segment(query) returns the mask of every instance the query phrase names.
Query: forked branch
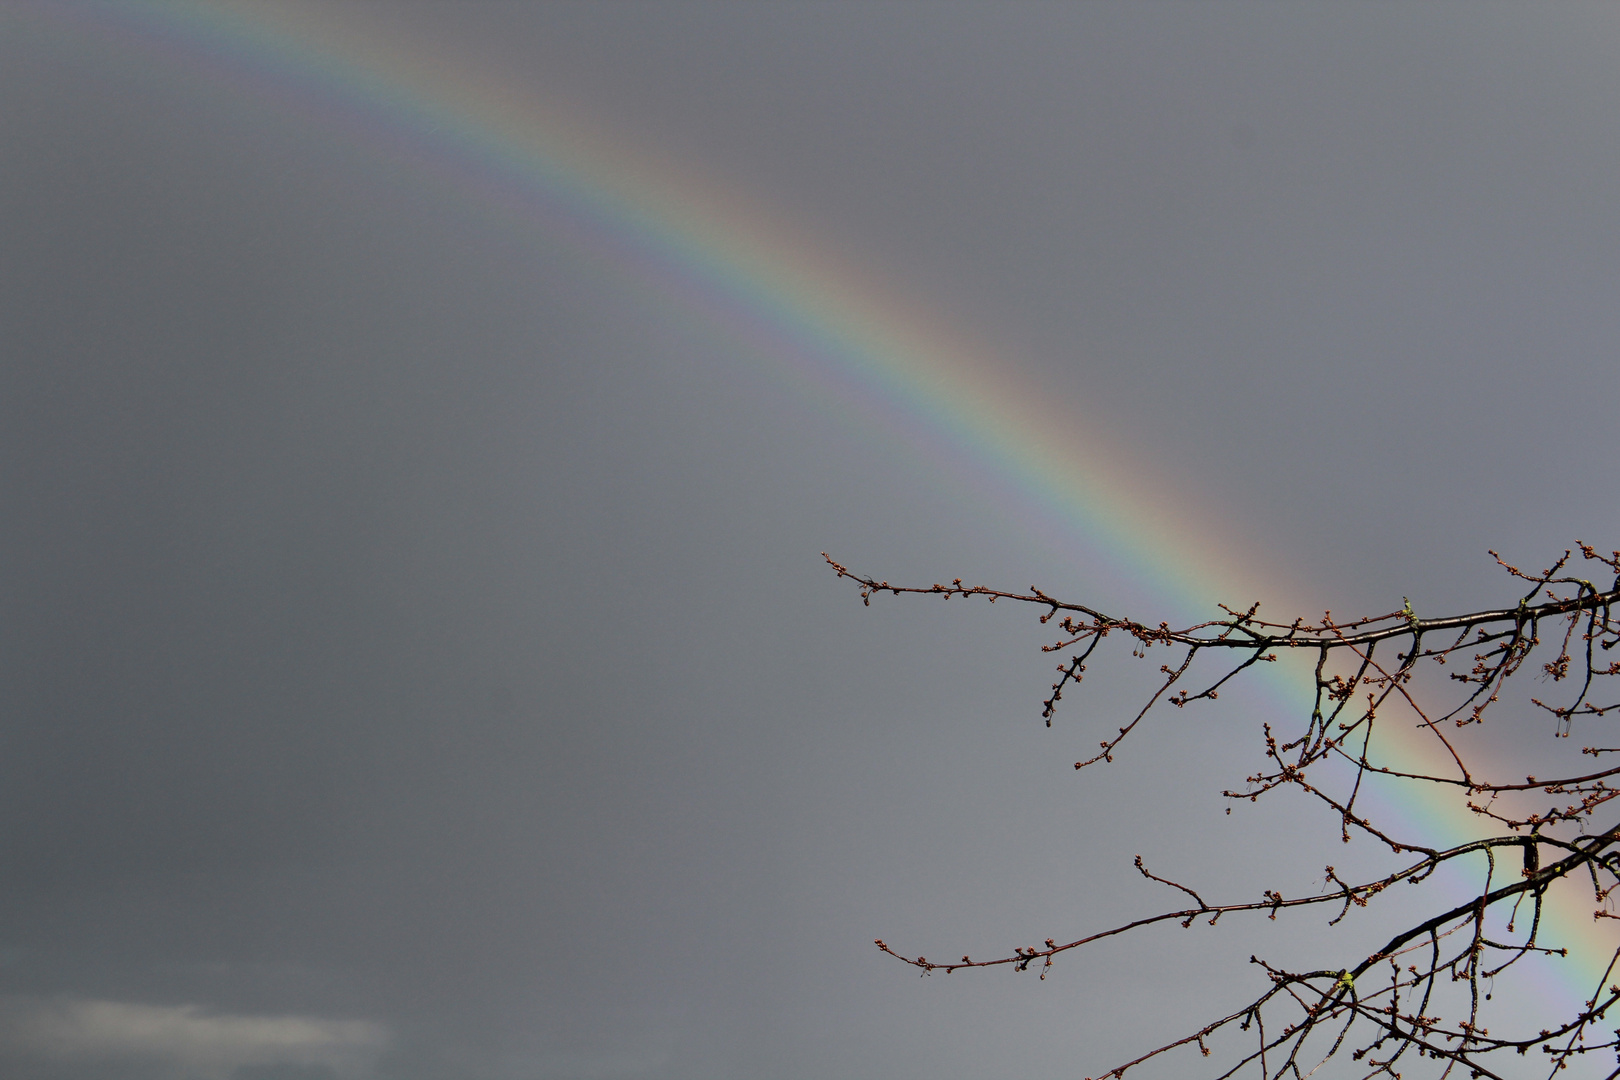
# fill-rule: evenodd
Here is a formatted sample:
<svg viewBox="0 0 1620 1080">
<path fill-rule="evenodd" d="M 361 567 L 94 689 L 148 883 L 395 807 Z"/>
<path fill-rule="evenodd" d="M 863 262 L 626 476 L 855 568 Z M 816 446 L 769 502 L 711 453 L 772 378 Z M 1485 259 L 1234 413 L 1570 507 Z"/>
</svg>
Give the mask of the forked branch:
<svg viewBox="0 0 1620 1080">
<path fill-rule="evenodd" d="M 1538 1053 L 1551 1073 L 1620 1050 L 1620 1034 L 1606 1039 L 1597 1027 L 1620 998 L 1620 985 L 1610 986 L 1620 950 L 1583 1008 L 1555 1029 L 1495 1034 L 1482 1020 L 1492 981 L 1524 962 L 1562 958 L 1565 950 L 1539 945 L 1549 891 L 1561 882 L 1588 883 L 1598 919 L 1615 919 L 1609 899 L 1620 885 L 1620 821 L 1599 825 L 1595 818 L 1620 792 L 1620 765 L 1594 770 L 1575 762 L 1557 778 L 1491 776 L 1472 759 L 1470 737 L 1514 677 L 1529 669 L 1571 691 L 1557 703 L 1529 697 L 1523 706 L 1552 716 L 1555 736 L 1569 738 L 1577 720 L 1599 719 L 1620 708 L 1603 690 L 1620 666 L 1604 657 L 1620 644 L 1620 551 L 1605 555 L 1582 543 L 1579 562 L 1603 568 L 1613 579 L 1606 590 L 1570 573 L 1571 551 L 1540 573 L 1527 573 L 1491 555 L 1525 589 L 1514 604 L 1455 616 L 1421 618 L 1407 602 L 1389 614 L 1362 619 L 1273 622 L 1259 617 L 1257 604 L 1181 630 L 1120 617 L 1031 588 L 1021 593 L 967 585 L 898 586 L 858 574 L 827 558 L 838 576 L 856 581 L 864 604 L 881 594 L 977 598 L 1031 605 L 1062 634 L 1042 650 L 1067 654 L 1042 710 L 1049 726 L 1064 693 L 1106 656 L 1105 641 L 1126 641 L 1137 658 L 1158 647 L 1172 650 L 1140 710 L 1075 768 L 1108 762 L 1161 701 L 1180 707 L 1216 699 L 1222 687 L 1289 649 L 1315 652 L 1311 714 L 1288 736 L 1263 729 L 1265 767 L 1225 796 L 1252 801 L 1289 788 L 1331 809 L 1346 841 L 1354 831 L 1376 840 L 1398 863 L 1380 876 L 1349 882 L 1328 865 L 1322 893 L 1286 897 L 1276 890 L 1216 904 L 1191 886 L 1149 871 L 1139 856 L 1135 867 L 1144 877 L 1185 894 L 1196 904 L 1158 911 L 1060 943 L 1053 939 L 986 960 L 932 961 L 877 941 L 880 950 L 928 974 L 994 966 L 1046 974 L 1060 954 L 1162 923 L 1215 925 L 1220 919 L 1328 906 L 1334 926 L 1399 883 L 1424 884 L 1445 864 L 1467 862 L 1479 870 L 1479 891 L 1458 904 L 1453 895 L 1356 962 L 1334 970 L 1288 972 L 1252 957 L 1270 982 L 1247 1006 L 1106 1072 L 1116 1078 L 1142 1062 L 1191 1045 L 1208 1057 L 1216 1040 L 1252 1036 L 1248 1049 L 1230 1046 L 1223 1078 L 1252 1068 L 1264 1079 L 1305 1076 L 1346 1049 L 1369 1075 L 1401 1076 L 1394 1066 L 1404 1058 L 1432 1061 L 1443 1078 L 1459 1067 L 1472 1076 L 1506 1076 L 1498 1060 Z M 1364 778 L 1454 792 L 1491 833 L 1466 843 L 1441 845 L 1424 836 L 1400 835 L 1358 808 Z M 1393 715 L 1416 725 L 1439 745 L 1446 768 L 1435 772 L 1384 755 L 1378 732 Z M 1205 655 L 1228 658 L 1201 690 L 1175 689 Z M 1421 661 L 1452 666 L 1449 695 L 1416 676 Z M 1580 754 L 1597 757 L 1616 749 L 1587 745 Z M 1551 650 L 1538 669 L 1524 665 Z"/>
</svg>

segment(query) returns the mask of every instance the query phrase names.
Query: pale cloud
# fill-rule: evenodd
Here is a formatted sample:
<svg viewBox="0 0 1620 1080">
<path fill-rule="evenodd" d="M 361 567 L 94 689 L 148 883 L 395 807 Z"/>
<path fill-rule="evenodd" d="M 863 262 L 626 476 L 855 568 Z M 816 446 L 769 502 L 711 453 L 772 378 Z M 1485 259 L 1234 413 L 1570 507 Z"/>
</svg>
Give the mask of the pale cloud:
<svg viewBox="0 0 1620 1080">
<path fill-rule="evenodd" d="M 174 1076 L 227 1080 L 239 1067 L 278 1064 L 327 1067 L 340 1076 L 354 1076 L 366 1070 L 389 1039 L 384 1026 L 361 1020 L 335 1020 L 304 1016 L 216 1014 L 196 1005 L 166 1006 L 99 1000 L 10 997 L 0 1000 L 0 1043 L 10 1052 L 64 1064 L 133 1061 L 174 1069 Z"/>
</svg>

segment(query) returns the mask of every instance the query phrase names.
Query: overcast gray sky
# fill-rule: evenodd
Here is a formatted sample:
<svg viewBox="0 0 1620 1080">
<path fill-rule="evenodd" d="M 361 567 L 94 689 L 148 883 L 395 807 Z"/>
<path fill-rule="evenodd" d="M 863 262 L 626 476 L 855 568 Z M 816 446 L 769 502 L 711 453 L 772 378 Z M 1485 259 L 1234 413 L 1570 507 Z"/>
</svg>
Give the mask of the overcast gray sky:
<svg viewBox="0 0 1620 1080">
<path fill-rule="evenodd" d="M 838 408 L 773 374 L 773 358 L 678 298 L 413 175 L 408 132 L 394 153 L 320 121 L 342 103 L 274 92 L 180 43 L 154 47 L 92 9 L 34 3 L 0 14 L 0 1063 L 30 1080 L 474 1080 L 1088 1076 L 1244 996 L 1256 949 L 1305 950 L 1318 925 L 1152 937 L 1067 960 L 1045 983 L 997 972 L 920 979 L 870 946 L 876 936 L 918 953 L 987 953 L 1098 927 L 1159 898 L 1126 876 L 1134 853 L 1203 881 L 1309 887 L 1320 844 L 1335 834 L 1308 815 L 1224 815 L 1219 793 L 1251 769 L 1260 740 L 1243 698 L 1162 728 L 1161 752 L 1076 778 L 1071 765 L 1141 689 L 1120 678 L 1042 726 L 1044 631 L 1018 611 L 890 602 L 866 611 L 818 552 L 894 581 L 977 580 L 1114 603 L 1154 594 L 1082 537 L 1045 532 L 873 410 Z M 1485 549 L 1539 565 L 1578 539 L 1618 546 L 1613 406 L 1620 397 L 1620 16 L 1610 5 L 687 4 L 352 6 L 344 20 L 584 116 L 615 141 L 715 180 L 984 343 L 1007 373 L 1108 422 L 1142 475 L 1251 544 L 1252 565 L 1289 567 L 1288 592 L 1343 612 L 1494 604 L 1506 597 Z M 1156 774 L 1175 794 L 1154 805 L 1139 796 Z"/>
</svg>

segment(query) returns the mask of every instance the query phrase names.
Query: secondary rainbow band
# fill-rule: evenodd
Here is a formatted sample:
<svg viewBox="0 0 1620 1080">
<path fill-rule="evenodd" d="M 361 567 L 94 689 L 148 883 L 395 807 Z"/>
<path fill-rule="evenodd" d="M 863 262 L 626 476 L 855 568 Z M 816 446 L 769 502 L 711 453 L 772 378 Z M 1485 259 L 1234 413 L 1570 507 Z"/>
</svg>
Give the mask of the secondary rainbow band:
<svg viewBox="0 0 1620 1080">
<path fill-rule="evenodd" d="M 43 5 L 36 10 L 163 56 L 336 131 L 360 136 L 456 198 L 536 227 L 549 242 L 561 239 L 703 312 L 836 398 L 859 408 L 877 402 L 885 423 L 986 472 L 1024 504 L 1030 520 L 1055 522 L 1068 536 L 1163 600 L 1168 618 L 1207 619 L 1218 601 L 1276 594 L 1276 568 L 1260 566 L 1207 515 L 1194 522 L 1161 483 L 1148 484 L 1122 460 L 1128 445 L 1095 422 L 1077 421 L 1070 401 L 1060 415 L 1035 387 L 1018 385 L 990 361 L 994 354 L 930 311 L 910 310 L 870 272 L 838 259 L 746 198 L 664 160 L 657 160 L 469 65 L 448 66 L 407 40 L 379 38 L 379 27 L 346 23 L 343 10 L 190 2 L 154 6 Z M 1563 990 L 1575 1001 L 1589 997 L 1615 947 L 1615 935 L 1591 919 L 1590 902 L 1567 888 L 1552 904 L 1559 936 L 1573 951 Z M 1390 801 L 1418 836 L 1455 843 L 1477 835 L 1477 823 L 1452 790 L 1410 785 Z M 1294 664 L 1270 674 L 1277 704 L 1289 718 L 1309 713 L 1311 685 Z M 1386 747 L 1417 766 L 1443 772 L 1446 763 L 1432 740 L 1415 731 L 1386 731 Z"/>
</svg>

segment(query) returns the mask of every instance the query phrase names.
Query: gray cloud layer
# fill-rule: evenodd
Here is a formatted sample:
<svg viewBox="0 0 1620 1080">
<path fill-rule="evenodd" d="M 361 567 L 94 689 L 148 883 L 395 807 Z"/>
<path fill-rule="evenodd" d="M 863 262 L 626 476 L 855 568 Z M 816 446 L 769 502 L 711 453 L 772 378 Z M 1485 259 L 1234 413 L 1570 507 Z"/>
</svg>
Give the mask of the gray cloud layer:
<svg viewBox="0 0 1620 1080">
<path fill-rule="evenodd" d="M 272 102 L 62 21 L 18 8 L 0 16 L 0 316 L 8 357 L 0 369 L 0 989 L 8 999 L 0 1061 L 12 1076 L 185 1078 L 944 1077 L 1084 1075 L 1227 997 L 1252 950 L 1310 953 L 1317 927 L 1106 947 L 1049 980 L 912 978 L 871 950 L 871 937 L 979 952 L 1109 921 L 1152 895 L 1119 876 L 1137 851 L 1216 885 L 1309 887 L 1315 820 L 1225 819 L 1217 792 L 1250 771 L 1252 699 L 1081 785 L 1068 767 L 1135 690 L 1106 680 L 1047 732 L 1035 706 L 1048 679 L 1040 629 L 1005 611 L 860 605 L 818 562 L 821 549 L 895 580 L 962 576 L 1120 600 L 1141 590 L 1074 544 L 1048 545 L 882 424 L 805 399 L 724 331 L 536 235 L 516 235 Z M 1144 468 L 1247 528 L 1260 562 L 1300 566 L 1334 607 L 1447 606 L 1494 593 L 1486 546 L 1538 561 L 1576 539 L 1613 539 L 1618 254 L 1616 16 L 1582 8 L 689 6 L 381 7 L 362 14 L 589 113 L 615 133 L 749 189 L 911 297 L 1008 345 L 1001 362 L 1130 431 Z M 1178 778 L 1160 806 L 1130 801 L 1159 770 Z"/>
</svg>

